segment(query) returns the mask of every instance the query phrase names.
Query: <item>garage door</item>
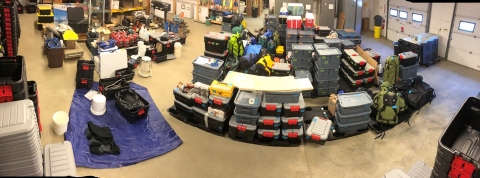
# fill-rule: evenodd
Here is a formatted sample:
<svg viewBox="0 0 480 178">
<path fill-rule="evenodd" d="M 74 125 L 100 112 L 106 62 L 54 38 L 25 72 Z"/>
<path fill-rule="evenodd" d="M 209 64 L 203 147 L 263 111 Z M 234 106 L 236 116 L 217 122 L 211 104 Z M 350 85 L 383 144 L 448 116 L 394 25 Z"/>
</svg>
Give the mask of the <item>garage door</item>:
<svg viewBox="0 0 480 178">
<path fill-rule="evenodd" d="M 480 11 L 478 11 L 480 4 L 476 3 L 457 3 L 456 11 L 453 22 L 453 25 L 447 59 L 451 61 L 470 68 L 480 71 L 480 26 Z"/>
<path fill-rule="evenodd" d="M 388 14 L 387 39 L 392 41 L 396 41 L 400 39 L 408 37 L 411 35 L 415 35 L 426 32 L 426 24 L 427 20 L 428 8 L 429 3 L 411 3 L 405 0 L 390 0 L 389 3 Z"/>
</svg>

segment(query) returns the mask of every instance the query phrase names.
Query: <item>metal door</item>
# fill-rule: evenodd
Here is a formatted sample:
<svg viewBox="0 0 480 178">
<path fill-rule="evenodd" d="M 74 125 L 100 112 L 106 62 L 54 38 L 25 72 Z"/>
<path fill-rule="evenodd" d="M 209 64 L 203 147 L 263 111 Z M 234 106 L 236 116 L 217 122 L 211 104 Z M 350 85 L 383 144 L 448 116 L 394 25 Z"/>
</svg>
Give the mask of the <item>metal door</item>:
<svg viewBox="0 0 480 178">
<path fill-rule="evenodd" d="M 327 26 L 331 29 L 335 29 L 334 23 L 336 11 L 336 0 L 321 0 L 320 5 L 320 11 L 318 20 L 319 18 L 320 20 L 319 25 L 322 26 Z"/>
</svg>

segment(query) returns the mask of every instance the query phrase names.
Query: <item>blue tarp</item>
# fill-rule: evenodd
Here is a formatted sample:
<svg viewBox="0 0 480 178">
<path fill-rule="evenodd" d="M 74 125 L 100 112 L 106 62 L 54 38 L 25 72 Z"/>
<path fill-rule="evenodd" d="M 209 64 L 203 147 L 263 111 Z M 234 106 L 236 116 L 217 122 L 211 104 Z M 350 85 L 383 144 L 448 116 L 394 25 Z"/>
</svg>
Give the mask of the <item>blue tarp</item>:
<svg viewBox="0 0 480 178">
<path fill-rule="evenodd" d="M 90 111 L 91 101 L 84 96 L 89 90 L 83 89 L 77 89 L 74 94 L 69 114 L 70 120 L 68 126 L 68 130 L 65 134 L 65 139 L 71 142 L 73 147 L 76 165 L 91 168 L 116 168 L 135 164 L 142 161 L 165 154 L 173 150 L 183 143 L 182 141 L 171 127 L 154 103 L 146 88 L 132 82 L 129 86 L 148 101 L 150 105 L 147 118 L 139 120 L 133 124 L 129 124 L 115 107 L 115 101 L 111 100 L 107 101 L 107 112 L 102 116 L 95 116 Z M 89 148 L 89 142 L 86 137 L 86 130 L 88 121 L 92 122 L 96 125 L 110 128 L 114 137 L 116 143 L 120 148 L 120 155 L 111 155 L 105 154 L 100 156 L 90 153 Z M 98 83 L 94 83 L 92 89 L 98 89 Z"/>
</svg>

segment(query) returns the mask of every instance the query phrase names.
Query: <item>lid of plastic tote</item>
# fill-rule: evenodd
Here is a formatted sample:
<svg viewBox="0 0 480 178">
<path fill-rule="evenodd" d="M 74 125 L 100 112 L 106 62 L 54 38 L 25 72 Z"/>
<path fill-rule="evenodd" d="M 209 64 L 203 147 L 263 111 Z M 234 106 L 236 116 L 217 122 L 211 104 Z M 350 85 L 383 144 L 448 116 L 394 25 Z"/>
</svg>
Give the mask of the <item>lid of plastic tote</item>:
<svg viewBox="0 0 480 178">
<path fill-rule="evenodd" d="M 182 47 L 181 43 L 179 42 L 175 42 L 174 47 Z"/>
<path fill-rule="evenodd" d="M 143 56 L 142 59 L 144 61 L 151 61 L 151 58 L 147 56 Z"/>
</svg>

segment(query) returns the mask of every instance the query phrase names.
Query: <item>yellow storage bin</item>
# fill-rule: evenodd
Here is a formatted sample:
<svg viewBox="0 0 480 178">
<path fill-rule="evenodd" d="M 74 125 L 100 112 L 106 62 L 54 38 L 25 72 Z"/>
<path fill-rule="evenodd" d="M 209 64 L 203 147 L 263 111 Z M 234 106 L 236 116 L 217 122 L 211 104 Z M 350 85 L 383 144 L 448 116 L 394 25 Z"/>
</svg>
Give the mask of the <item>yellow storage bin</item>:
<svg viewBox="0 0 480 178">
<path fill-rule="evenodd" d="M 210 86 L 210 94 L 216 95 L 219 96 L 231 98 L 234 90 L 234 88 L 233 84 L 231 84 L 220 82 L 216 80 L 214 80 Z"/>
<path fill-rule="evenodd" d="M 52 6 L 50 5 L 38 5 L 39 14 L 42 15 L 48 15 L 52 14 Z"/>
<path fill-rule="evenodd" d="M 50 14 L 51 15 L 41 15 L 39 11 L 37 14 L 38 19 L 38 23 L 53 23 L 54 21 L 54 15 L 52 11 Z"/>
</svg>

